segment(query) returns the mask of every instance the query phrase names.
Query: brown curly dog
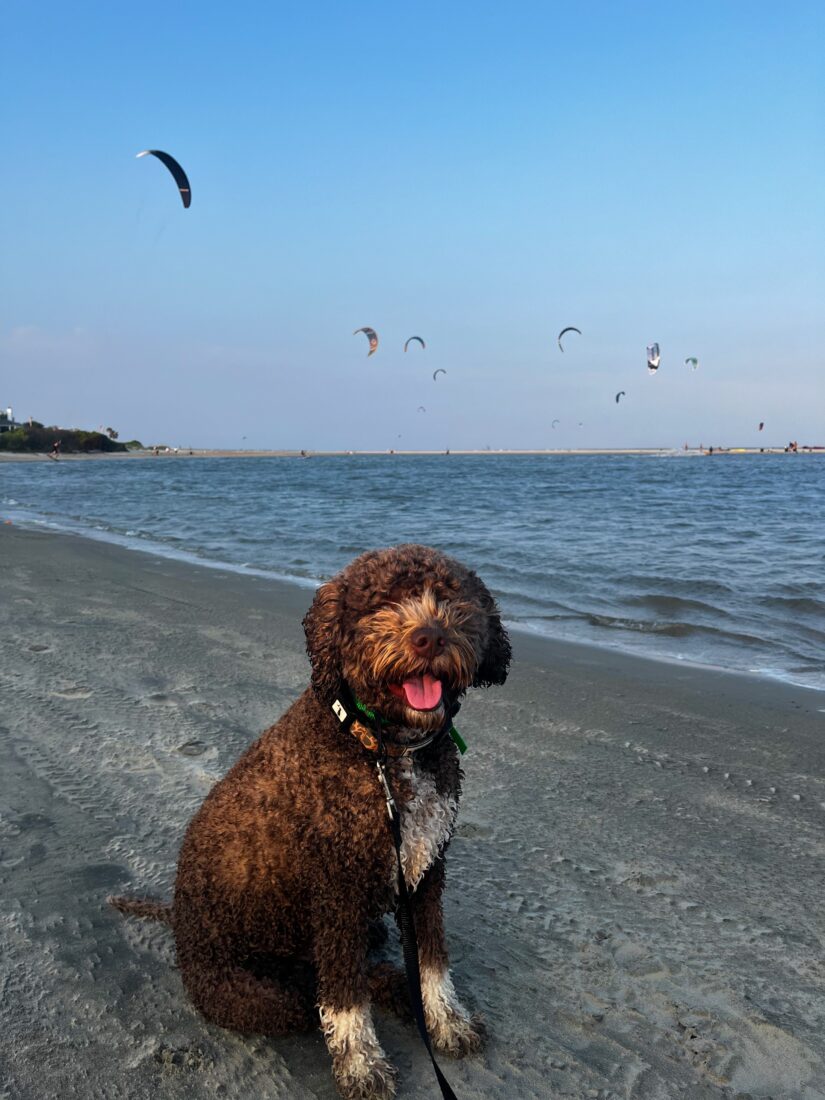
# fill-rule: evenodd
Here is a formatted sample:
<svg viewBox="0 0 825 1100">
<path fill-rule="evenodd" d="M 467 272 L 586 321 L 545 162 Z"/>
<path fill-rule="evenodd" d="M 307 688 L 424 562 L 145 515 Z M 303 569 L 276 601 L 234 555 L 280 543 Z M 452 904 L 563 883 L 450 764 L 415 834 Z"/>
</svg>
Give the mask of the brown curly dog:
<svg viewBox="0 0 825 1100">
<path fill-rule="evenodd" d="M 459 698 L 471 687 L 504 683 L 512 652 L 494 600 L 474 572 L 430 547 L 407 545 L 363 554 L 318 590 L 304 623 L 312 670 L 311 687 L 253 744 L 209 794 L 187 829 L 179 859 L 173 905 L 122 897 L 110 900 L 121 911 L 168 921 L 173 929 L 182 980 L 193 1002 L 211 1022 L 240 1031 L 279 1035 L 320 1023 L 332 1058 L 335 1081 L 344 1098 L 386 1098 L 394 1096 L 396 1073 L 379 1045 L 371 1016 L 370 999 L 403 1011 L 403 973 L 384 964 L 370 968 L 367 955 L 379 920 L 395 908 L 397 864 L 367 726 L 346 726 L 332 708 L 337 699 L 356 700 L 382 719 L 389 755 L 388 771 L 401 813 L 403 868 L 412 896 L 418 938 L 425 1018 L 435 1049 L 458 1056 L 481 1048 L 480 1028 L 458 999 L 449 974 L 443 919 L 444 856 L 455 822 L 461 783 L 458 749 L 446 732 Z"/>
</svg>

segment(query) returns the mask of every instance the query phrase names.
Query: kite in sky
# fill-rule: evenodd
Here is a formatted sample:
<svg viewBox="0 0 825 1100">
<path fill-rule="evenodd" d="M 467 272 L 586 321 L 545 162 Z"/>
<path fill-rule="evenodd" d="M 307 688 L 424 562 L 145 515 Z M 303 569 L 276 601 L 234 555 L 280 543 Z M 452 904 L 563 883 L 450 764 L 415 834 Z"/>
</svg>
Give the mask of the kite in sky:
<svg viewBox="0 0 825 1100">
<path fill-rule="evenodd" d="M 368 357 L 372 355 L 377 349 L 378 345 L 378 336 L 373 328 L 365 326 L 354 331 L 353 335 L 360 333 L 364 333 L 368 339 L 369 345 Z"/>
<path fill-rule="evenodd" d="M 154 156 L 162 162 L 172 175 L 179 190 L 184 208 L 189 208 L 191 201 L 191 190 L 188 178 L 178 161 L 168 154 L 159 150 L 146 150 L 138 153 L 135 157 L 140 158 L 150 155 Z"/>
</svg>

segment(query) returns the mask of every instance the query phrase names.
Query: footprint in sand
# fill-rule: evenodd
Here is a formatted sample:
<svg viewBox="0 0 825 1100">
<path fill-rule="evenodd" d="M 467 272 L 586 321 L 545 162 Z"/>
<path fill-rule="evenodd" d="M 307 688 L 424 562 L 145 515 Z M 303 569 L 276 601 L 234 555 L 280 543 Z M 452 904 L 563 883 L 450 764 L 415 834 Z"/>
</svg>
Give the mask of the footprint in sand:
<svg viewBox="0 0 825 1100">
<path fill-rule="evenodd" d="M 197 740 L 190 740 L 177 747 L 177 751 L 183 755 L 193 757 L 201 755 L 206 751 L 208 746 L 204 742 Z"/>
<path fill-rule="evenodd" d="M 75 685 L 61 690 L 50 693 L 56 697 L 68 700 L 80 700 L 89 698 L 93 693 L 91 689 L 85 688 Z"/>
<path fill-rule="evenodd" d="M 75 869 L 71 872 L 71 877 L 75 884 L 90 889 L 102 889 L 106 887 L 110 887 L 128 880 L 128 871 L 123 865 L 112 863 L 89 864 Z"/>
<path fill-rule="evenodd" d="M 177 1048 L 161 1044 L 155 1050 L 153 1056 L 154 1061 L 165 1071 L 173 1070 L 182 1071 L 202 1070 L 210 1066 L 213 1061 L 209 1054 L 199 1045 L 185 1046 Z"/>
<path fill-rule="evenodd" d="M 54 821 L 43 813 L 35 812 L 29 812 L 19 815 L 15 821 L 16 826 L 23 832 L 40 829 L 49 829 L 54 827 Z"/>
<path fill-rule="evenodd" d="M 28 647 L 29 652 L 39 653 L 48 651 L 52 648 L 48 645 L 44 644 L 33 644 Z"/>
<path fill-rule="evenodd" d="M 30 848 L 23 862 L 23 867 L 32 868 L 43 862 L 47 856 L 47 849 L 42 843 L 35 843 Z"/>
<path fill-rule="evenodd" d="M 153 695 L 146 695 L 146 703 L 154 703 L 155 706 L 178 706 L 178 701 L 172 695 L 168 695 L 164 692 L 160 691 L 156 691 Z"/>
</svg>

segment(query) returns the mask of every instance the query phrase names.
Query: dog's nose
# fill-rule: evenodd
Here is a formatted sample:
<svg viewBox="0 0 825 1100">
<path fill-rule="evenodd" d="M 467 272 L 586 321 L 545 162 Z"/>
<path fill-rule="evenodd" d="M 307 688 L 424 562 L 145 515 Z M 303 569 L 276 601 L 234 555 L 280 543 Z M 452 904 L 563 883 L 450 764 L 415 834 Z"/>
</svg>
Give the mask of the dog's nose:
<svg viewBox="0 0 825 1100">
<path fill-rule="evenodd" d="M 411 636 L 410 640 L 413 648 L 418 656 L 432 658 L 445 648 L 446 639 L 441 629 L 437 626 L 430 625 L 416 629 Z"/>
</svg>

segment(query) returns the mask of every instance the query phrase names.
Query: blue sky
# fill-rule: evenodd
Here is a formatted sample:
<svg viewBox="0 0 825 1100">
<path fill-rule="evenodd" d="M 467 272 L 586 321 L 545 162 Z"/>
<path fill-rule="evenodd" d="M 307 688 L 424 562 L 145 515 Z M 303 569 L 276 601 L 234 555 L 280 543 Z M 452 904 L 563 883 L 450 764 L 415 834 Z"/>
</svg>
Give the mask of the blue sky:
<svg viewBox="0 0 825 1100">
<path fill-rule="evenodd" d="M 39 4 L 11 1 L 3 5 L 0 52 L 4 163 L 0 178 L 0 403 L 51 424 L 118 427 L 122 436 L 184 445 L 309 448 L 603 446 L 825 442 L 825 129 L 825 6 L 818 2 L 433 4 Z M 185 212 L 161 163 L 134 155 L 147 146 L 171 151 L 190 173 L 193 200 Z M 661 344 L 663 364 L 654 378 L 645 369 L 645 344 Z M 360 325 L 375 326 L 382 341 L 368 360 Z M 581 328 L 559 353 L 555 334 L 568 323 Z M 414 332 L 427 340 L 427 351 L 402 345 Z M 701 359 L 694 373 L 682 361 L 691 354 Z"/>
</svg>

